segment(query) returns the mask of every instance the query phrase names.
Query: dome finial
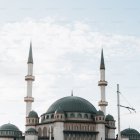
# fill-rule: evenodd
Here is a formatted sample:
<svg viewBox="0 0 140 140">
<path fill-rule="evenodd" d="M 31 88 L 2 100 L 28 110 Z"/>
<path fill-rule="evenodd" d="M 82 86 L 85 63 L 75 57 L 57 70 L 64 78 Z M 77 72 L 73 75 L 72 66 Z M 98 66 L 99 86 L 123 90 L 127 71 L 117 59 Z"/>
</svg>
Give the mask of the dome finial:
<svg viewBox="0 0 140 140">
<path fill-rule="evenodd" d="M 73 90 L 71 90 L 71 96 L 73 96 Z"/>
</svg>

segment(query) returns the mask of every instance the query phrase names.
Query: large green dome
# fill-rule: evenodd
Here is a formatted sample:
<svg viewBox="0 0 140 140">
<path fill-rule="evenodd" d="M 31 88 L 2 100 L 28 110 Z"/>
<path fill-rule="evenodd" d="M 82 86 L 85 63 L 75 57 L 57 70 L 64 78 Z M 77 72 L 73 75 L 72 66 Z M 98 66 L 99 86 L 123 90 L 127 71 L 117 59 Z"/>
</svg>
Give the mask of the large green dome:
<svg viewBox="0 0 140 140">
<path fill-rule="evenodd" d="M 62 98 L 58 100 L 51 105 L 47 111 L 48 114 L 53 113 L 60 108 L 65 112 L 76 112 L 91 113 L 96 114 L 97 111 L 95 107 L 88 101 L 80 97 L 74 96 L 68 96 L 63 98 Z"/>
</svg>

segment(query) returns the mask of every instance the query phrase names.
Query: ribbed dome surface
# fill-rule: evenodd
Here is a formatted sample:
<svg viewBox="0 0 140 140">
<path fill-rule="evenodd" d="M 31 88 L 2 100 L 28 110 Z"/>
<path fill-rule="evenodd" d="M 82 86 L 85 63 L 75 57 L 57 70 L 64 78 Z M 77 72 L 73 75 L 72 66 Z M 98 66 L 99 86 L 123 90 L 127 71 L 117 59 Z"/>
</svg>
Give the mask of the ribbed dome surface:
<svg viewBox="0 0 140 140">
<path fill-rule="evenodd" d="M 122 135 L 129 135 L 134 134 L 138 134 L 140 133 L 136 130 L 131 128 L 127 128 L 129 129 L 126 129 L 122 131 L 121 132 Z"/>
<path fill-rule="evenodd" d="M 105 119 L 107 121 L 114 121 L 114 117 L 112 115 L 108 114 Z"/>
<path fill-rule="evenodd" d="M 25 132 L 37 132 L 34 128 L 30 128 Z"/>
<path fill-rule="evenodd" d="M 48 115 L 50 113 L 55 113 L 55 111 L 59 109 L 61 106 L 61 109 L 65 112 L 79 112 L 88 113 L 92 113 L 96 114 L 97 111 L 95 107 L 88 101 L 80 97 L 74 96 L 69 96 L 62 98 L 58 100 L 51 105 L 47 111 Z"/>
<path fill-rule="evenodd" d="M 99 112 L 98 110 L 96 115 L 99 116 L 104 116 L 104 115 L 103 111 L 99 110 Z"/>
<path fill-rule="evenodd" d="M 31 118 L 38 118 L 38 114 L 34 111 L 30 111 L 28 117 Z"/>
<path fill-rule="evenodd" d="M 5 124 L 0 127 L 0 130 L 8 130 L 17 131 L 21 131 L 18 129 L 19 128 L 14 125 L 9 123 L 7 124 Z"/>
</svg>

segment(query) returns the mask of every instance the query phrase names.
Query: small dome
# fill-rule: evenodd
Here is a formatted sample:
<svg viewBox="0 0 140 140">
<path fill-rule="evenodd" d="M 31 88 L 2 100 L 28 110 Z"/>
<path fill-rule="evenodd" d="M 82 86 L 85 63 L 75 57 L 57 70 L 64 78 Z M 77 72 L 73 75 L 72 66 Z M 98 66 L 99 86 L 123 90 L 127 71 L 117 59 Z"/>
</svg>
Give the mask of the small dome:
<svg viewBox="0 0 140 140">
<path fill-rule="evenodd" d="M 20 131 L 18 127 L 12 124 L 8 123 L 9 124 L 5 124 L 0 127 L 0 130 L 9 130 L 16 131 Z"/>
<path fill-rule="evenodd" d="M 33 128 L 29 128 L 25 133 L 30 135 L 33 134 L 37 134 L 38 132 Z"/>
<path fill-rule="evenodd" d="M 105 119 L 105 121 L 114 121 L 114 117 L 112 115 L 108 114 Z"/>
<path fill-rule="evenodd" d="M 53 103 L 49 108 L 46 113 L 48 114 L 53 113 L 55 113 L 56 109 L 57 111 L 60 105 L 61 109 L 65 112 L 63 113 L 68 112 L 78 112 L 87 113 L 91 113 L 96 114 L 97 111 L 95 107 L 88 101 L 80 97 L 74 96 L 69 96 L 62 98 Z"/>
<path fill-rule="evenodd" d="M 30 128 L 25 132 L 37 132 L 34 128 Z"/>
<path fill-rule="evenodd" d="M 34 111 L 30 111 L 28 117 L 31 118 L 38 118 L 38 114 Z"/>
<path fill-rule="evenodd" d="M 22 136 L 22 132 L 18 129 L 18 127 L 12 124 L 8 123 L 9 124 L 5 124 L 0 127 L 0 137 L 18 137 L 18 138 Z"/>
<path fill-rule="evenodd" d="M 127 135 L 136 134 L 136 135 L 140 133 L 136 130 L 131 128 L 127 128 L 129 129 L 126 129 L 122 131 L 121 130 L 121 135 Z"/>
<path fill-rule="evenodd" d="M 104 116 L 104 115 L 103 111 L 99 110 L 99 112 L 98 110 L 96 116 Z"/>
</svg>

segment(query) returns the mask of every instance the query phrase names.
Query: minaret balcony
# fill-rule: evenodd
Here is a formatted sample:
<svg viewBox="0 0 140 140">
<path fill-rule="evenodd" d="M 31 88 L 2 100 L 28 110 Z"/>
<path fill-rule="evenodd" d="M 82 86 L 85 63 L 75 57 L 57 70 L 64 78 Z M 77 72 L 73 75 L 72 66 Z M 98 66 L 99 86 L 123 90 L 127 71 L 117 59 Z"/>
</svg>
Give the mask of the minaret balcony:
<svg viewBox="0 0 140 140">
<path fill-rule="evenodd" d="M 35 80 L 35 76 L 30 75 L 26 75 L 28 76 L 25 76 L 25 80 L 28 81 L 29 80 L 34 81 Z"/>
<path fill-rule="evenodd" d="M 108 102 L 104 101 L 99 101 L 98 104 L 100 106 L 107 106 L 108 104 Z"/>
<path fill-rule="evenodd" d="M 25 97 L 24 96 L 24 101 L 27 102 L 34 102 L 34 98 L 32 97 L 27 97 L 29 96 Z"/>
<path fill-rule="evenodd" d="M 107 81 L 103 80 L 104 81 L 100 80 L 98 83 L 98 86 L 107 86 L 108 82 L 107 84 Z"/>
</svg>

